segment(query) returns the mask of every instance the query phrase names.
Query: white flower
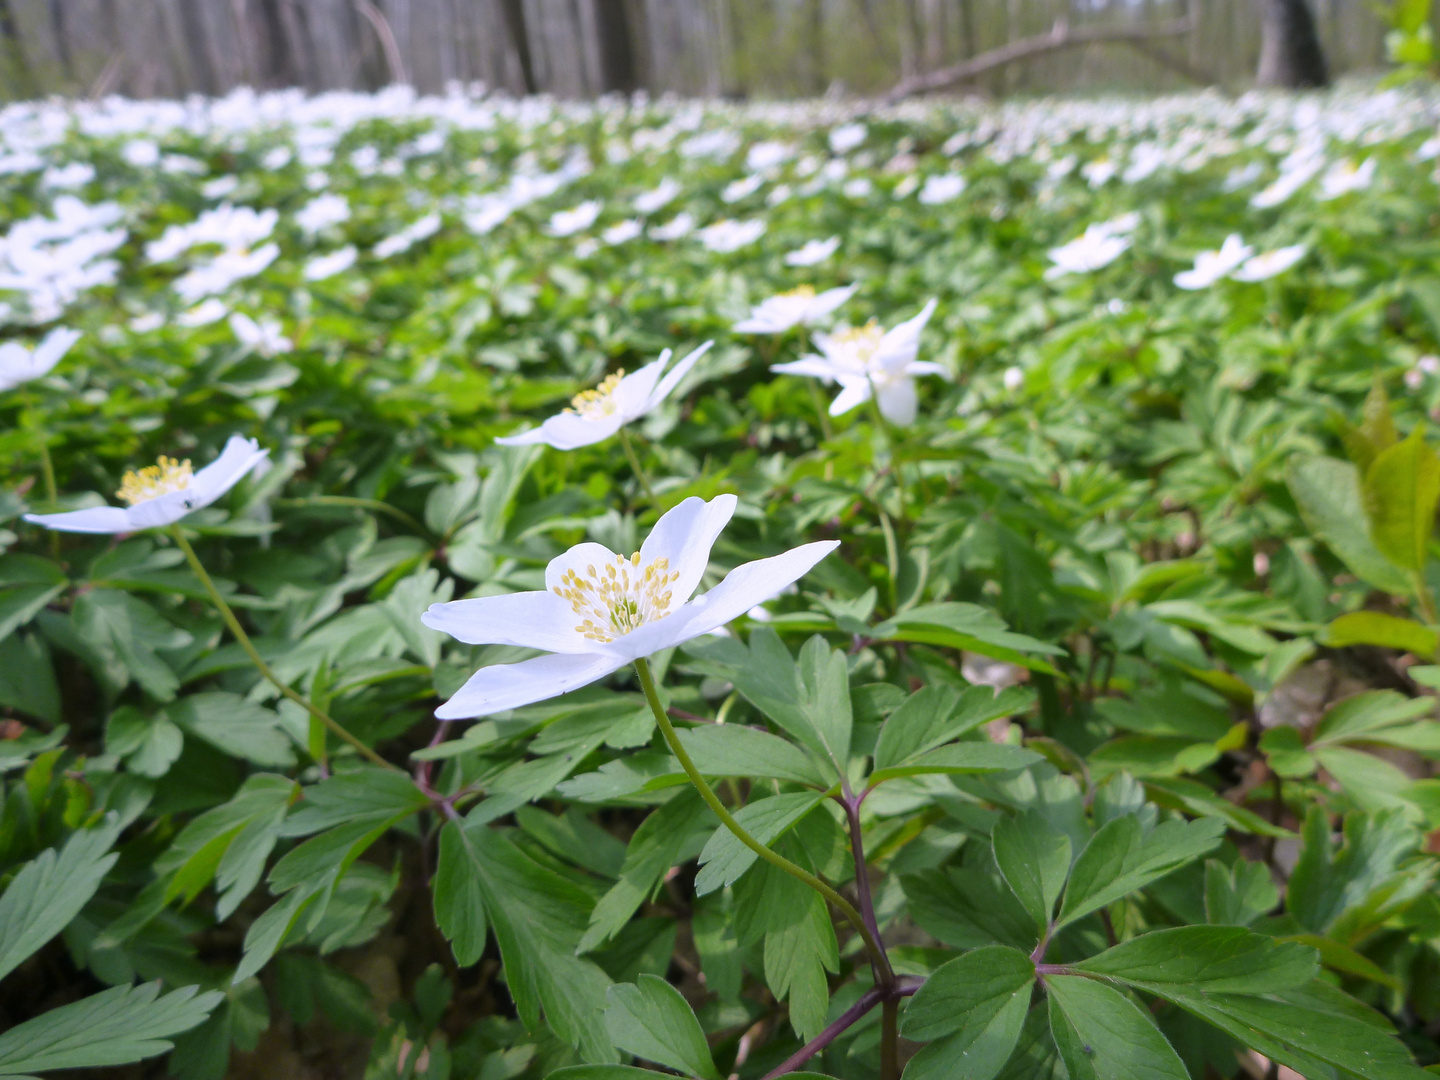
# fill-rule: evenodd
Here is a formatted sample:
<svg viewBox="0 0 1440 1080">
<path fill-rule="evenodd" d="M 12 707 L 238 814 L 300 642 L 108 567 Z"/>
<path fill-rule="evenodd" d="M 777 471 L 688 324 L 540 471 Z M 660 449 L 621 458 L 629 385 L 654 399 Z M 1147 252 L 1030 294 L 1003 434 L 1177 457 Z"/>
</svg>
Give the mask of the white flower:
<svg viewBox="0 0 1440 1080">
<path fill-rule="evenodd" d="M 293 151 L 288 146 L 276 146 L 265 153 L 261 159 L 261 166 L 268 171 L 275 171 L 283 168 L 290 163 L 293 158 Z"/>
<path fill-rule="evenodd" d="M 622 244 L 639 237 L 643 231 L 640 221 L 633 219 L 628 219 L 611 226 L 601 232 L 601 238 L 605 243 L 612 246 Z"/>
<path fill-rule="evenodd" d="M 515 436 L 496 439 L 500 445 L 524 445 L 543 443 L 560 450 L 569 450 L 599 442 L 612 436 L 626 424 L 649 414 L 661 404 L 714 342 L 706 342 L 677 363 L 662 379 L 661 374 L 673 353 L 668 349 L 655 361 L 627 376 L 622 370 L 609 376 L 596 388 L 582 392 L 573 399 L 571 407 L 545 421 L 538 427 Z"/>
<path fill-rule="evenodd" d="M 798 249 L 787 253 L 784 258 L 786 264 L 793 267 L 808 267 L 816 265 L 830 258 L 840 247 L 840 239 L 837 235 L 824 240 L 811 240 Z"/>
<path fill-rule="evenodd" d="M 1250 205 L 1255 208 L 1265 209 L 1277 206 L 1286 201 L 1315 176 L 1324 163 L 1324 158 L 1317 156 L 1301 158 L 1295 162 L 1264 189 L 1251 198 Z"/>
<path fill-rule="evenodd" d="M 307 236 L 311 236 L 330 226 L 340 224 L 348 220 L 351 213 L 349 202 L 342 196 L 328 193 L 314 198 L 297 213 L 295 218 L 296 222 Z"/>
<path fill-rule="evenodd" d="M 41 179 L 42 186 L 49 189 L 66 190 L 82 187 L 94 179 L 95 169 L 91 165 L 81 162 L 74 162 L 63 167 L 51 167 L 46 170 Z"/>
<path fill-rule="evenodd" d="M 831 150 L 836 154 L 844 154 L 857 147 L 865 141 L 867 134 L 867 127 L 862 123 L 854 122 L 838 126 L 829 133 L 828 142 Z"/>
<path fill-rule="evenodd" d="M 1016 392 L 1023 386 L 1025 379 L 1024 371 L 1018 366 L 1010 366 L 1004 372 L 1002 378 L 1003 384 L 1006 390 L 1012 393 Z"/>
<path fill-rule="evenodd" d="M 206 199 L 221 199 L 233 193 L 239 185 L 239 177 L 233 175 L 224 175 L 211 180 L 202 185 L 201 194 Z"/>
<path fill-rule="evenodd" d="M 680 194 L 682 188 L 676 181 L 667 177 L 661 181 L 657 187 L 636 197 L 633 204 L 638 213 L 646 215 L 653 214 L 667 205 Z"/>
<path fill-rule="evenodd" d="M 468 644 L 505 644 L 544 650 L 549 654 L 516 663 L 481 668 L 435 714 L 440 719 L 475 718 L 542 701 L 596 681 L 635 661 L 715 630 L 790 586 L 839 545 L 837 541 L 821 541 L 739 566 L 705 595 L 691 599 L 707 568 L 712 545 L 735 511 L 737 497 L 725 493 L 708 502 L 689 497 L 661 517 L 637 553 L 627 558 L 595 543 L 581 543 L 553 559 L 546 568 L 546 590 L 475 598 L 433 605 L 420 617 L 424 625 Z"/>
<path fill-rule="evenodd" d="M 243 346 L 266 357 L 292 351 L 293 345 L 290 339 L 282 334 L 282 326 L 278 320 L 267 318 L 258 321 L 245 314 L 237 312 L 229 315 L 229 327 Z"/>
<path fill-rule="evenodd" d="M 0 345 L 0 391 L 8 390 L 29 381 L 47 375 L 81 336 L 80 332 L 65 328 L 56 328 L 49 333 L 32 349 L 12 340 Z"/>
<path fill-rule="evenodd" d="M 665 241 L 671 241 L 680 239 L 686 236 L 694 230 L 695 222 L 691 214 L 682 211 L 674 218 L 662 226 L 655 226 L 650 228 L 650 236 L 656 240 Z"/>
<path fill-rule="evenodd" d="M 213 323 L 226 316 L 229 310 L 226 304 L 217 298 L 212 297 L 177 316 L 175 321 L 181 326 L 187 328 L 196 328 Z"/>
<path fill-rule="evenodd" d="M 302 272 L 304 279 L 311 282 L 325 280 L 349 269 L 356 262 L 357 252 L 354 246 L 350 245 L 330 253 L 313 258 L 306 263 Z"/>
<path fill-rule="evenodd" d="M 162 456 L 157 465 L 126 473 L 116 497 L 130 505 L 123 507 L 102 506 L 55 514 L 26 514 L 25 520 L 54 530 L 85 533 L 125 533 L 166 526 L 214 502 L 236 484 L 268 455 L 268 450 L 260 450 L 257 441 L 236 436 L 230 438 L 218 459 L 193 474 L 189 460 L 181 462 Z"/>
<path fill-rule="evenodd" d="M 1296 264 L 1307 253 L 1307 245 L 1299 244 L 1255 255 L 1231 275 L 1236 280 L 1244 282 L 1257 282 L 1276 276 Z"/>
<path fill-rule="evenodd" d="M 1117 164 L 1107 158 L 1103 158 L 1088 162 L 1081 168 L 1081 173 L 1091 188 L 1097 188 L 1101 187 L 1114 177 L 1118 170 Z"/>
<path fill-rule="evenodd" d="M 846 196 L 853 199 L 861 199 L 869 196 L 874 191 L 874 185 L 868 177 L 856 177 L 846 182 L 842 188 L 842 193 Z"/>
<path fill-rule="evenodd" d="M 1418 390 L 1423 384 L 1427 376 L 1433 377 L 1440 373 L 1440 357 L 1433 355 L 1423 355 L 1416 360 L 1415 365 L 1406 371 L 1403 377 L 1405 385 L 1412 390 Z"/>
<path fill-rule="evenodd" d="M 507 196 L 493 193 L 488 195 L 472 196 L 467 198 L 465 211 L 462 216 L 467 228 L 477 235 L 487 235 L 511 216 L 516 206 Z"/>
<path fill-rule="evenodd" d="M 832 334 L 815 334 L 815 341 L 822 355 L 807 355 L 797 361 L 773 366 L 774 371 L 813 377 L 840 383 L 841 391 L 828 409 L 833 417 L 846 413 L 875 397 L 882 416 L 896 425 L 907 425 L 914 421 L 918 405 L 914 376 L 932 374 L 948 378 L 950 373 L 941 364 L 917 360 L 920 334 L 937 306 L 932 298 L 917 316 L 885 332 L 874 320 L 862 327 L 844 329 Z"/>
<path fill-rule="evenodd" d="M 143 334 L 152 332 L 161 328 L 165 323 L 165 316 L 160 312 L 148 312 L 137 316 L 130 320 L 129 325 L 130 331 L 135 334 Z"/>
<path fill-rule="evenodd" d="M 379 241 L 372 250 L 372 254 L 379 259 L 385 259 L 409 250 L 414 244 L 429 237 L 437 232 L 441 225 L 441 216 L 437 213 L 432 213 L 422 217 L 405 228 Z"/>
<path fill-rule="evenodd" d="M 748 318 L 735 324 L 733 330 L 738 333 L 773 334 L 783 333 L 798 325 L 812 325 L 830 314 L 851 297 L 858 286 L 854 285 L 827 290 L 818 294 L 812 286 L 805 285 L 769 298 L 753 308 Z"/>
<path fill-rule="evenodd" d="M 788 144 L 776 141 L 763 141 L 754 144 L 748 149 L 745 160 L 746 168 L 753 172 L 761 172 L 784 163 L 794 155 L 794 149 Z"/>
<path fill-rule="evenodd" d="M 241 249 L 226 249 L 209 262 L 195 267 L 174 281 L 173 288 L 185 302 L 192 303 L 204 297 L 222 293 L 239 281 L 259 274 L 279 256 L 280 248 L 274 243 L 268 243 L 252 251 Z"/>
<path fill-rule="evenodd" d="M 588 200 L 571 209 L 559 211 L 551 216 L 546 232 L 555 237 L 566 237 L 590 227 L 598 217 L 602 204 L 597 200 Z"/>
<path fill-rule="evenodd" d="M 136 168 L 144 168 L 156 165 L 160 159 L 160 150 L 157 144 L 150 140 L 133 140 L 125 145 L 122 150 L 122 156 L 129 165 Z"/>
<path fill-rule="evenodd" d="M 1126 236 L 1118 235 L 1105 224 L 1088 226 L 1081 236 L 1065 245 L 1050 249 L 1048 254 L 1054 265 L 1047 270 L 1045 276 L 1048 281 L 1073 273 L 1087 273 L 1104 267 L 1112 262 L 1131 246 L 1131 240 Z"/>
<path fill-rule="evenodd" d="M 701 243 L 712 252 L 724 254 L 733 252 L 758 241 L 766 230 L 766 222 L 761 219 L 742 221 L 730 219 L 722 219 L 700 230 L 698 234 Z"/>
<path fill-rule="evenodd" d="M 1317 197 L 1322 201 L 1329 201 L 1346 194 L 1368 188 L 1373 180 L 1376 169 L 1376 159 L 1368 157 L 1363 164 L 1357 166 L 1353 160 L 1348 159 L 1335 163 L 1325 173 L 1320 182 L 1320 191 Z"/>
<path fill-rule="evenodd" d="M 1254 248 L 1245 244 L 1240 234 L 1229 234 L 1219 251 L 1208 251 L 1197 254 L 1193 269 L 1177 273 L 1173 280 L 1177 287 L 1188 290 L 1195 290 L 1207 288 L 1231 273 L 1254 254 Z"/>
<path fill-rule="evenodd" d="M 937 205 L 954 200 L 966 189 L 966 179 L 958 173 L 946 174 L 928 176 L 917 198 L 920 203 L 927 205 Z"/>
<path fill-rule="evenodd" d="M 763 182 L 763 178 L 756 173 L 729 183 L 721 192 L 721 200 L 728 205 L 742 200 L 757 191 Z"/>
</svg>

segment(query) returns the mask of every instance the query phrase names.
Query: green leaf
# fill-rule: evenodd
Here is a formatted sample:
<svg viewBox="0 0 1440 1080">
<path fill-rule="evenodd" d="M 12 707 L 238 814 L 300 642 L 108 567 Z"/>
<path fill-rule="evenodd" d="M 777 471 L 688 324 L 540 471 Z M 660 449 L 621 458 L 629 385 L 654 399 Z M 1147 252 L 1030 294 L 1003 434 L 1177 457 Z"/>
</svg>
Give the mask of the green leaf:
<svg viewBox="0 0 1440 1080">
<path fill-rule="evenodd" d="M 616 984 L 608 988 L 605 1021 L 611 1040 L 620 1049 L 673 1070 L 706 1080 L 720 1080 L 701 1026 L 683 996 L 663 979 L 652 975 L 641 975 L 636 984 Z"/>
<path fill-rule="evenodd" d="M 778 795 L 752 802 L 734 813 L 735 820 L 760 844 L 769 846 L 824 800 L 824 793 L 804 792 Z M 755 863 L 759 856 L 739 840 L 723 824 L 718 827 L 699 855 L 701 867 L 695 883 L 696 895 L 702 895 L 732 884 Z"/>
<path fill-rule="evenodd" d="M 1158 824 L 1147 833 L 1134 815 L 1126 815 L 1110 822 L 1100 829 L 1075 861 L 1057 925 L 1064 925 L 1111 903 L 1197 858 L 1219 845 L 1225 831 L 1225 822 L 1214 818 L 1203 818 L 1189 822 L 1173 819 Z"/>
<path fill-rule="evenodd" d="M 642 1069 L 636 1066 L 612 1065 L 584 1065 L 568 1066 L 552 1071 L 546 1076 L 546 1080 L 655 1080 L 656 1074 L 654 1070 Z"/>
<path fill-rule="evenodd" d="M 1034 701 L 1033 690 L 1013 686 L 996 694 L 992 688 L 985 686 L 968 687 L 962 692 L 949 687 L 932 686 L 923 688 L 905 700 L 888 718 L 881 730 L 874 754 L 874 768 L 880 770 L 894 766 L 959 737 L 984 724 L 1028 709 Z"/>
<path fill-rule="evenodd" d="M 285 768 L 295 763 L 294 744 L 286 733 L 278 714 L 272 710 L 235 694 L 223 692 L 207 692 L 187 695 L 164 710 L 163 716 L 185 731 L 228 754 L 267 768 Z"/>
<path fill-rule="evenodd" d="M 1339 616 L 1325 627 L 1319 639 L 1321 643 L 1332 648 L 1340 648 L 1352 645 L 1370 645 L 1407 651 L 1425 659 L 1433 659 L 1440 648 L 1440 633 L 1416 621 L 1373 611 L 1358 611 Z"/>
<path fill-rule="evenodd" d="M 61 723 L 61 705 L 59 689 L 50 650 L 44 637 L 37 633 L 12 635 L 0 641 L 0 706 L 7 706 L 23 714 L 43 720 L 55 727 Z"/>
<path fill-rule="evenodd" d="M 124 758 L 129 770 L 140 775 L 153 778 L 163 776 L 180 756 L 184 739 L 182 731 L 161 713 L 150 717 L 140 710 L 129 706 L 124 706 L 114 712 L 106 723 L 105 736 L 106 752 Z"/>
<path fill-rule="evenodd" d="M 1044 760 L 1040 753 L 1020 747 L 987 742 L 960 742 L 923 753 L 904 763 L 874 772 L 869 781 L 872 786 L 894 778 L 930 774 L 954 774 L 958 775 L 1009 772 L 1027 768 Z"/>
<path fill-rule="evenodd" d="M 421 809 L 429 805 L 427 797 L 406 774 L 365 764 L 332 776 L 319 783 L 303 789 L 303 796 L 286 820 L 283 832 L 284 836 L 302 836 L 363 818 L 376 822 Z"/>
<path fill-rule="evenodd" d="M 1345 817 L 1345 846 L 1336 853 L 1330 831 L 1330 819 L 1324 808 L 1313 804 L 1305 817 L 1300 854 L 1285 892 L 1285 906 L 1306 930 L 1324 935 L 1350 908 L 1360 905 L 1372 892 L 1386 887 L 1399 871 L 1402 860 L 1415 850 L 1420 838 L 1401 810 L 1372 814 L 1350 814 Z"/>
<path fill-rule="evenodd" d="M 83 593 L 76 599 L 73 611 L 74 626 L 83 638 L 102 653 L 116 656 L 125 669 L 146 692 L 160 701 L 173 700 L 180 680 L 174 670 L 157 654 L 157 650 L 176 650 L 192 643 L 191 635 L 167 622 L 149 604 L 124 592 L 106 589 L 94 589 Z"/>
<path fill-rule="evenodd" d="M 132 987 L 116 987 L 50 1011 L 14 1027 L 0 1036 L 0 1076 L 70 1068 L 103 1068 L 127 1064 L 163 1053 L 173 1047 L 168 1038 L 199 1025 L 225 997 L 216 990 L 197 995 L 198 986 L 183 987 L 161 997 L 159 981 Z"/>
<path fill-rule="evenodd" d="M 1208 860 L 1205 865 L 1204 881 L 1206 918 L 1210 924 L 1246 926 L 1273 910 L 1279 902 L 1279 893 L 1268 867 L 1262 863 L 1239 859 L 1228 868 L 1216 860 Z"/>
<path fill-rule="evenodd" d="M 1412 699 L 1390 690 L 1364 692 L 1345 699 L 1328 709 L 1315 729 L 1311 746 L 1318 746 L 1350 740 L 1365 740 L 1380 737 L 1385 729 L 1421 718 L 1434 712 L 1435 700 L 1429 696 Z"/>
<path fill-rule="evenodd" d="M 463 837 L 456 822 L 447 822 L 441 830 L 437 866 L 432 886 L 436 924 L 450 943 L 457 962 L 463 968 L 477 963 L 484 949 L 487 933 L 487 922 L 483 896 L 478 882 L 471 874 Z"/>
<path fill-rule="evenodd" d="M 815 635 L 802 647 L 797 668 L 801 683 L 806 714 L 813 729 L 817 734 L 825 755 L 840 774 L 844 774 L 848 765 L 853 721 L 849 687 L 848 665 L 844 651 L 831 648 L 823 637 Z"/>
<path fill-rule="evenodd" d="M 1390 563 L 1371 539 L 1362 502 L 1360 472 L 1348 462 L 1326 457 L 1294 458 L 1287 476 L 1288 485 L 1308 528 L 1358 577 L 1379 590 L 1397 595 L 1410 595 L 1414 585 L 1402 570 Z"/>
<path fill-rule="evenodd" d="M 783 738 L 752 728 L 729 725 L 705 725 L 676 732 L 702 774 L 718 777 L 732 776 L 773 778 L 823 788 L 830 786 L 819 768 L 803 750 Z"/>
<path fill-rule="evenodd" d="M 1017 816 L 999 818 L 992 832 L 995 860 L 1003 876 L 1040 930 L 1048 926 L 1053 910 L 1070 870 L 1071 846 L 1069 838 L 1051 826 L 1045 817 L 1036 811 L 1031 810 Z"/>
<path fill-rule="evenodd" d="M 1380 453 L 1366 471 L 1363 489 L 1364 506 L 1369 520 L 1371 536 L 1376 548 L 1397 567 L 1419 573 L 1426 563 L 1428 544 L 1435 524 L 1436 505 L 1440 500 L 1440 459 L 1426 444 L 1422 425 L 1417 425 L 1409 437 Z"/>
<path fill-rule="evenodd" d="M 1297 778 L 1311 775 L 1317 767 L 1316 759 L 1308 750 L 1301 734 L 1296 728 L 1282 725 L 1265 730 L 1258 743 L 1259 748 L 1266 756 L 1268 765 L 1279 776 L 1285 778 Z"/>
<path fill-rule="evenodd" d="M 101 827 L 73 833 L 58 852 L 49 848 L 19 870 L 0 899 L 0 978 L 5 976 L 67 926 L 92 897 L 118 856 L 109 853 L 122 827 L 113 814 Z"/>
<path fill-rule="evenodd" d="M 998 1074 L 1013 1054 L 1028 1012 L 1035 973 L 1033 963 L 1024 954 L 1000 945 L 975 950 L 939 967 L 914 996 L 902 1022 L 902 1032 L 907 1038 L 933 1040 L 910 1060 L 903 1075 L 909 1080 L 990 1080 Z"/>
<path fill-rule="evenodd" d="M 559 1038 L 578 1049 L 583 1058 L 593 1062 L 613 1062 L 616 1054 L 606 1032 L 602 1014 L 610 981 L 598 967 L 574 954 L 590 915 L 591 899 L 578 887 L 532 860 L 503 834 L 487 826 L 464 823 L 457 831 L 501 954 L 506 982 L 520 1020 L 532 1031 L 540 1030 L 541 1013 Z"/>
<path fill-rule="evenodd" d="M 1277 943 L 1275 939 L 1239 927 L 1221 926 L 1185 926 L 1150 932 L 1121 943 L 1097 955 L 1072 965 L 1075 969 L 1122 981 L 1157 994 L 1161 985 L 1178 984 L 1196 992 L 1258 994 L 1277 992 L 1308 984 L 1318 973 L 1318 959 L 1314 948 L 1293 942 Z"/>
<path fill-rule="evenodd" d="M 1189 1080 L 1189 1075 L 1176 1052 L 1144 1011 L 1122 993 L 1103 983 L 1077 976 L 1049 976 L 1044 983 L 1049 997 L 1052 1034 L 1072 1080 L 1141 1080 Z"/>
<path fill-rule="evenodd" d="M 1051 665 L 1029 654 L 1064 655 L 1063 648 L 1009 630 L 1001 617 L 993 611 L 975 604 L 946 602 L 916 606 L 875 627 L 871 635 L 876 639 L 914 642 L 937 645 L 973 652 L 1042 672 L 1053 673 Z"/>
<path fill-rule="evenodd" d="M 807 1040 L 817 1036 L 825 1024 L 829 1000 L 829 989 L 825 971 L 839 971 L 838 946 L 834 928 L 824 901 L 818 894 L 808 891 L 803 903 L 804 916 L 782 928 L 769 930 L 765 936 L 763 964 L 765 981 L 777 999 L 788 999 L 791 1024 L 799 1037 Z"/>
</svg>

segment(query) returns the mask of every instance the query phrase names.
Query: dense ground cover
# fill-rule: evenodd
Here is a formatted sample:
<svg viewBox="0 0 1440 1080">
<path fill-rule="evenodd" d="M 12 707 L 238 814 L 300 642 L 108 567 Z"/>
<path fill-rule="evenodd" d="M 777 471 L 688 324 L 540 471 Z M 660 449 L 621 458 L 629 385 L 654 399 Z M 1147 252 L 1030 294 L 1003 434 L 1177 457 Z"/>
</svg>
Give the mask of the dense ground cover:
<svg viewBox="0 0 1440 1080">
<path fill-rule="evenodd" d="M 1408 1077 L 1440 1059 L 1437 676 L 1432 531 L 1440 472 L 1423 427 L 1440 400 L 1436 101 L 1414 92 L 898 108 L 510 101 L 241 94 L 222 101 L 17 105 L 0 112 L 4 314 L 0 598 L 4 893 L 0 900 L 0 1076 L 168 1056 L 172 1075 L 518 1077 L 620 1080 L 622 1058 L 703 1078 L 764 1076 L 813 1039 L 807 1068 L 837 1076 L 1082 1077 Z M 432 612 L 431 604 L 561 586 L 566 594 Z M 46 530 L 23 515 L 77 512 L 89 535 Z M 781 556 L 691 604 L 741 563 Z M 234 470 L 199 475 L 230 444 Z M 766 848 L 764 862 L 711 809 Z"/>
</svg>

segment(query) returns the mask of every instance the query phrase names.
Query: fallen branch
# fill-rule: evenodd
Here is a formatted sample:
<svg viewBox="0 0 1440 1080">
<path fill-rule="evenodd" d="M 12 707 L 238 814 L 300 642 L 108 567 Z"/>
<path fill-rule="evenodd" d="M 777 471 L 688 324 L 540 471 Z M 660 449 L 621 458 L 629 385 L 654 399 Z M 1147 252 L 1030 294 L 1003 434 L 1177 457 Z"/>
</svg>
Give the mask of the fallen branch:
<svg viewBox="0 0 1440 1080">
<path fill-rule="evenodd" d="M 1100 26 L 1072 28 L 1064 18 L 1057 20 L 1050 32 L 1019 40 L 944 69 L 902 80 L 886 96 L 886 102 L 893 102 L 915 94 L 941 90 L 1011 64 L 1063 49 L 1103 43 L 1143 43 L 1152 40 L 1182 36 L 1192 31 L 1194 23 L 1188 18 L 1150 26 Z"/>
</svg>

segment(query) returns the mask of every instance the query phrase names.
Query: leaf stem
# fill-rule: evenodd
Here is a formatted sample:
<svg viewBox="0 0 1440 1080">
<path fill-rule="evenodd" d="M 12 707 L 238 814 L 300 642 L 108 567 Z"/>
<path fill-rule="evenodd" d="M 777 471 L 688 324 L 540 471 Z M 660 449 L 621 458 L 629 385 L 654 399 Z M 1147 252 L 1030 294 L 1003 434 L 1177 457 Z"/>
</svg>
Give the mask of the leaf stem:
<svg viewBox="0 0 1440 1080">
<path fill-rule="evenodd" d="M 880 1048 L 880 1080 L 899 1080 L 900 1074 L 898 1052 L 898 998 L 889 995 L 882 1003 L 882 1034 Z"/>
<path fill-rule="evenodd" d="M 169 531 L 230 631 L 262 676 L 272 683 L 281 694 L 303 708 L 327 727 L 330 731 L 372 763 L 393 771 L 402 771 L 341 726 L 338 722 L 295 691 L 278 677 L 258 652 L 230 607 L 214 584 L 179 525 L 175 523 L 169 527 Z"/>
<path fill-rule="evenodd" d="M 637 658 L 634 664 L 646 697 L 667 744 L 705 803 L 731 833 L 758 856 L 817 891 L 827 900 L 855 927 L 876 966 L 888 965 L 883 948 L 859 912 L 833 887 L 758 841 L 730 813 L 701 774 L 682 744 L 660 700 L 654 679 L 645 658 Z"/>
<path fill-rule="evenodd" d="M 869 1012 L 875 1005 L 883 1000 L 886 995 L 877 987 L 871 987 L 848 1009 L 822 1032 L 761 1079 L 772 1080 L 798 1069 L 812 1057 L 823 1050 L 846 1030 Z"/>
<path fill-rule="evenodd" d="M 618 432 L 622 447 L 633 474 L 652 505 L 659 505 L 651 484 L 648 475 L 641 464 L 636 454 L 626 428 L 622 426 Z"/>
<path fill-rule="evenodd" d="M 1434 627 L 1440 620 L 1434 595 L 1422 571 L 1412 571 L 1412 581 L 1423 618 L 1428 626 Z"/>
<path fill-rule="evenodd" d="M 851 838 L 852 855 L 855 866 L 855 885 L 859 909 L 871 934 L 876 940 L 880 940 L 880 933 L 875 913 L 864 848 L 859 812 L 863 795 L 857 797 L 849 793 L 847 784 L 847 794 L 840 800 L 846 814 Z M 873 973 L 876 983 L 883 989 L 892 988 L 895 982 L 895 976 L 887 954 L 882 948 L 877 956 L 871 955 Z"/>
<path fill-rule="evenodd" d="M 429 529 L 408 513 L 392 505 L 379 500 L 347 496 L 317 495 L 297 498 L 279 498 L 272 500 L 272 505 L 282 507 L 325 506 L 347 507 L 365 509 L 388 515 L 408 528 L 428 538 L 436 539 Z"/>
</svg>

